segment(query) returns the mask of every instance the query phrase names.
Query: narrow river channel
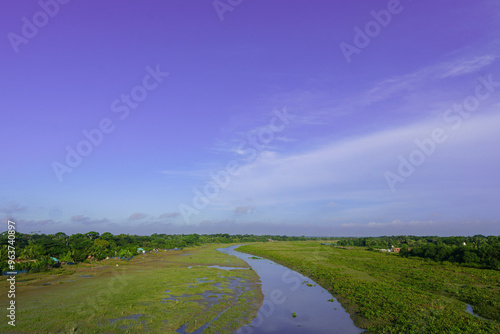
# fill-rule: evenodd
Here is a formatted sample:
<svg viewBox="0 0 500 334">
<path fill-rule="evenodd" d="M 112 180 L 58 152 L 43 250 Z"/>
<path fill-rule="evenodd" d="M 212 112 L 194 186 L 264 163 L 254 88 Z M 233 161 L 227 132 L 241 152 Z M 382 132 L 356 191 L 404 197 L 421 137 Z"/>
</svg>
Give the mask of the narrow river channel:
<svg viewBox="0 0 500 334">
<path fill-rule="evenodd" d="M 261 281 L 261 288 L 264 295 L 263 304 L 256 318 L 249 324 L 239 329 L 236 333 L 246 334 L 251 333 L 345 333 L 359 333 L 363 330 L 355 326 L 347 313 L 329 292 L 310 279 L 298 273 L 267 259 L 257 259 L 251 255 L 236 251 L 237 246 L 218 249 L 218 251 L 235 256 L 247 262 L 258 275 Z"/>
</svg>

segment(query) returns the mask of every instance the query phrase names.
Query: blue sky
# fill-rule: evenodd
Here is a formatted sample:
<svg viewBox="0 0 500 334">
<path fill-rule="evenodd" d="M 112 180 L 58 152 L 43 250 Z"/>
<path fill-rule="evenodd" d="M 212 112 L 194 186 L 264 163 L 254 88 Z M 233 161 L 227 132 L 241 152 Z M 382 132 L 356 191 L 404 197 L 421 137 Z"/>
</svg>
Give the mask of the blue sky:
<svg viewBox="0 0 500 334">
<path fill-rule="evenodd" d="M 16 220 L 19 232 L 101 232 L 145 234 L 160 233 L 234 233 L 355 236 L 394 234 L 447 235 L 499 234 L 500 168 L 500 117 L 499 4 L 495 1 L 366 1 L 348 2 L 262 1 L 68 1 L 44 0 L 5 3 L 0 18 L 0 69 L 1 113 L 0 218 Z"/>
</svg>

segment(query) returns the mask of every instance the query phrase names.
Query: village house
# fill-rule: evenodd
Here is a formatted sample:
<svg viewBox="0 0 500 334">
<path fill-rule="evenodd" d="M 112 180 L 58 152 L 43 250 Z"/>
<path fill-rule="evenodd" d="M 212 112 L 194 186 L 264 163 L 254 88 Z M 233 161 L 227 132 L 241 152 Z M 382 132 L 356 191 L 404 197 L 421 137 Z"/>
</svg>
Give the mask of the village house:
<svg viewBox="0 0 500 334">
<path fill-rule="evenodd" d="M 379 249 L 379 251 L 384 252 L 390 252 L 399 253 L 401 249 L 402 248 L 396 247 L 395 248 L 392 244 L 390 249 Z"/>
</svg>

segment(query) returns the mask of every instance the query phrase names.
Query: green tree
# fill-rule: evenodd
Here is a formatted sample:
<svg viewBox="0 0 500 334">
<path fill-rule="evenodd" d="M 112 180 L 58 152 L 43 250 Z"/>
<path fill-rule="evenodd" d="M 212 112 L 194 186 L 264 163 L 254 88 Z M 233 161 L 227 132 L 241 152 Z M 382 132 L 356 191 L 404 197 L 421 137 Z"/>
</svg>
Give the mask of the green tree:
<svg viewBox="0 0 500 334">
<path fill-rule="evenodd" d="M 21 257 L 25 259 L 32 260 L 38 259 L 45 255 L 45 252 L 41 245 L 30 244 L 22 250 L 22 254 Z"/>
<path fill-rule="evenodd" d="M 91 240 L 95 239 L 99 237 L 99 233 L 94 231 L 91 231 L 84 234 L 84 235 Z"/>
</svg>

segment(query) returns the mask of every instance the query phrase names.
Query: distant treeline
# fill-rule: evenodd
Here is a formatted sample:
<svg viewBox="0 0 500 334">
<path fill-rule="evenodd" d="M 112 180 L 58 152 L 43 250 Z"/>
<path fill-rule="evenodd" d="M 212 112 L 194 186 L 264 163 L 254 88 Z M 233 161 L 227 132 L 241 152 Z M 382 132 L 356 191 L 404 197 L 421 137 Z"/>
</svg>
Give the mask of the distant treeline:
<svg viewBox="0 0 500 334">
<path fill-rule="evenodd" d="M 460 236 L 452 237 L 446 237 L 428 236 L 424 237 L 412 236 L 390 236 L 362 238 L 341 238 L 336 244 L 343 246 L 358 246 L 367 247 L 372 250 L 381 249 L 389 249 L 393 246 L 400 249 L 399 256 L 409 257 L 413 256 L 430 259 L 435 261 L 457 263 L 472 267 L 485 268 L 500 269 L 500 236 L 490 236 L 477 235 L 465 237 Z"/>
<path fill-rule="evenodd" d="M 238 243 L 274 240 L 281 241 L 306 240 L 305 237 L 272 236 L 268 235 L 260 236 L 247 234 L 243 235 L 216 234 L 204 235 L 193 234 L 181 235 L 154 234 L 150 236 L 144 236 L 123 234 L 115 235 L 108 232 L 102 234 L 93 231 L 83 234 L 66 235 L 62 232 L 51 234 L 31 234 L 15 233 L 15 251 L 16 269 L 20 270 L 43 271 L 59 265 L 59 262 L 83 262 L 89 258 L 97 260 L 101 260 L 107 257 L 122 257 L 127 258 L 138 254 L 138 247 L 148 251 L 155 249 L 171 249 L 213 243 Z M 7 271 L 9 257 L 15 257 L 9 252 L 9 245 L 8 232 L 6 231 L 0 234 L 0 267 L 3 271 Z M 58 259 L 57 263 L 53 258 Z"/>
<path fill-rule="evenodd" d="M 370 250 L 400 248 L 399 256 L 410 257 L 414 256 L 443 262 L 445 261 L 473 267 L 500 269 L 500 236 L 490 236 L 476 235 L 471 237 L 401 236 L 363 237 L 359 238 L 349 237 L 304 237 L 246 234 L 242 235 L 214 234 L 205 235 L 193 234 L 180 235 L 156 234 L 145 236 L 124 234 L 114 235 L 108 232 L 102 234 L 92 231 L 84 234 L 67 235 L 62 232 L 51 234 L 32 234 L 15 233 L 15 251 L 16 269 L 20 270 L 43 271 L 59 265 L 59 262 L 81 262 L 91 260 L 101 260 L 107 257 L 117 257 L 128 258 L 138 254 L 138 247 L 148 252 L 157 249 L 171 249 L 215 243 L 231 243 L 262 242 L 270 240 L 283 241 L 324 240 L 331 244 L 342 246 L 353 246 L 366 247 Z M 0 268 L 7 272 L 9 256 L 9 247 L 8 231 L 0 233 Z M 52 259 L 56 258 L 58 262 Z"/>
</svg>

